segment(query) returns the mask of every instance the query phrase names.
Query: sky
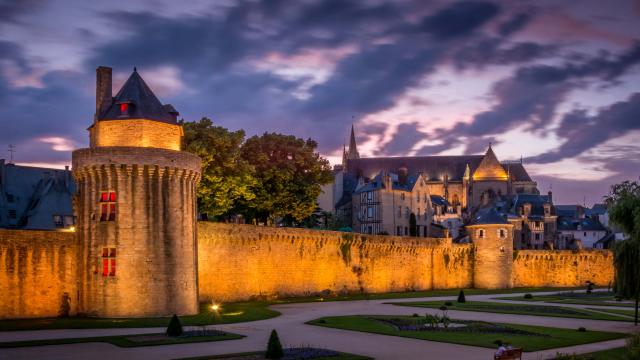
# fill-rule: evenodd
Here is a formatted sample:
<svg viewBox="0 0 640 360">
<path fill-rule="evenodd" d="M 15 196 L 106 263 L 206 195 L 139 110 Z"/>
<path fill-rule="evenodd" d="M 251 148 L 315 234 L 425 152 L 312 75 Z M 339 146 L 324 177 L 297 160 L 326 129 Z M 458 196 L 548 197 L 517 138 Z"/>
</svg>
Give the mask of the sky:
<svg viewBox="0 0 640 360">
<path fill-rule="evenodd" d="M 135 67 L 163 103 L 172 103 L 186 121 L 195 121 L 204 116 L 231 130 L 244 129 L 249 136 L 271 131 L 316 139 L 320 153 L 336 165 L 353 123 L 361 157 L 482 154 L 490 143 L 500 160 L 522 160 L 543 194 L 552 189 L 556 205 L 600 202 L 612 183 L 638 179 L 640 171 L 640 1 L 432 1 L 428 0 L 368 1 L 307 0 L 289 1 L 179 1 L 167 0 L 90 2 L 86 1 L 0 0 L 0 158 L 10 158 L 9 145 L 15 145 L 14 159 L 17 164 L 63 167 L 70 164 L 71 150 L 88 146 L 88 131 L 95 109 L 95 68 L 100 65 L 114 67 L 114 94 Z"/>
</svg>

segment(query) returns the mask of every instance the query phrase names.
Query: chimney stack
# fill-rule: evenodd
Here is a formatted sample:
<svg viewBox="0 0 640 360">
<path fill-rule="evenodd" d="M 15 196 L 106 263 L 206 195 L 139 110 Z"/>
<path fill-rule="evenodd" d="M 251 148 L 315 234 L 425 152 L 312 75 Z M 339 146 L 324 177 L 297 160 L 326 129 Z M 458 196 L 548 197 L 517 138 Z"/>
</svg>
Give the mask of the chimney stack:
<svg viewBox="0 0 640 360">
<path fill-rule="evenodd" d="M 112 100 L 112 68 L 103 66 L 99 66 L 96 70 L 96 111 L 95 116 L 96 120 L 104 111 L 106 111 L 111 104 Z"/>
</svg>

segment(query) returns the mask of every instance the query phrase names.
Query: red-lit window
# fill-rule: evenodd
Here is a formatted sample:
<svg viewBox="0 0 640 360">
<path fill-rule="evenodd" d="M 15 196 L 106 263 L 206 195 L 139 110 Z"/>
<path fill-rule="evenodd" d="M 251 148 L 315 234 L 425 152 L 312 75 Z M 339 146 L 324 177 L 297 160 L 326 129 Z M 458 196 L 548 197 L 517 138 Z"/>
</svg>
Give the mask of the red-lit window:
<svg viewBox="0 0 640 360">
<path fill-rule="evenodd" d="M 128 103 L 121 103 L 120 106 L 120 110 L 122 114 L 127 114 L 128 112 Z"/>
<path fill-rule="evenodd" d="M 116 221 L 116 203 L 117 197 L 115 192 L 101 192 L 99 201 L 100 209 L 100 221 Z"/>
<path fill-rule="evenodd" d="M 102 276 L 116 276 L 116 248 L 103 247 L 101 259 L 102 261 Z"/>
</svg>

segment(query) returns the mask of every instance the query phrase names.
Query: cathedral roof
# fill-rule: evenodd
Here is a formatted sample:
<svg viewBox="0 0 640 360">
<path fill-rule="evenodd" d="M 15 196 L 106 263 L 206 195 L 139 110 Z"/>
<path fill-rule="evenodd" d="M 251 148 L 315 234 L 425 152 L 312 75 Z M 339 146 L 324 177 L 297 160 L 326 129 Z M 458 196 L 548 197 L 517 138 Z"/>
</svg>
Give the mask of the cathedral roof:
<svg viewBox="0 0 640 360">
<path fill-rule="evenodd" d="M 407 168 L 410 175 L 416 175 L 421 172 L 426 180 L 441 180 L 445 174 L 449 181 L 462 181 L 467 164 L 474 170 L 482 159 L 484 155 L 466 155 L 464 156 L 428 156 L 406 157 L 383 157 L 352 159 L 348 159 L 348 175 L 355 177 L 361 176 L 372 179 L 381 171 L 396 172 L 403 167 Z"/>
<path fill-rule="evenodd" d="M 473 180 L 505 180 L 508 178 L 507 174 L 502 165 L 501 165 L 491 147 L 490 145 L 488 149 L 483 157 L 480 163 L 476 169 L 473 174 Z"/>
<path fill-rule="evenodd" d="M 163 105 L 155 95 L 135 69 L 131 75 L 114 98 L 109 107 L 103 113 L 98 116 L 97 120 L 145 119 L 159 121 L 173 124 L 177 123 L 176 117 L 178 114 L 171 104 Z M 126 106 L 127 111 L 122 111 L 121 106 Z"/>
</svg>

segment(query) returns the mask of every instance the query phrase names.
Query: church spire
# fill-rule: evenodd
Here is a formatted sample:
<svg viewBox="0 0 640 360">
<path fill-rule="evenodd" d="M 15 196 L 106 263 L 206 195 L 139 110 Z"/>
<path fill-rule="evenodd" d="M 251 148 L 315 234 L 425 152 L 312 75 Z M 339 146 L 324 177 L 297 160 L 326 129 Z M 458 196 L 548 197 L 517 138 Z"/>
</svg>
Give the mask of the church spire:
<svg viewBox="0 0 640 360">
<path fill-rule="evenodd" d="M 349 146 L 347 155 L 347 159 L 359 159 L 360 157 L 358 152 L 357 147 L 355 136 L 355 133 L 353 124 L 352 123 L 350 138 Z"/>
</svg>

